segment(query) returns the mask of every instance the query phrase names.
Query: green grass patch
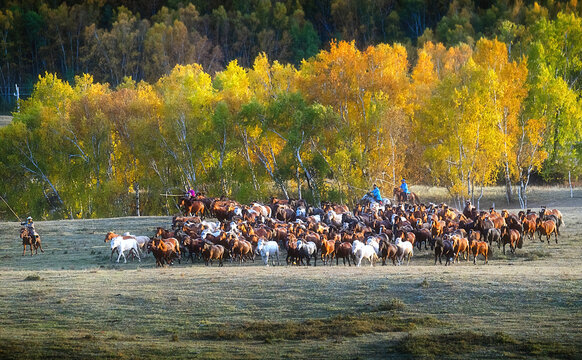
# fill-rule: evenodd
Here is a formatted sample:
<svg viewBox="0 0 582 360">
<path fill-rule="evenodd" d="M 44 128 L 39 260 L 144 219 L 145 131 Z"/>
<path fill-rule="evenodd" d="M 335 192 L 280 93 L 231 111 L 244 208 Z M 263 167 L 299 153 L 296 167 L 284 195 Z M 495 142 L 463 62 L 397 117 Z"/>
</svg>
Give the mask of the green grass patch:
<svg viewBox="0 0 582 360">
<path fill-rule="evenodd" d="M 43 279 L 37 274 L 32 274 L 34 275 L 29 275 L 23 280 L 26 281 L 39 281 Z"/>
<path fill-rule="evenodd" d="M 394 313 L 374 314 L 363 313 L 354 315 L 342 315 L 321 319 L 311 319 L 303 321 L 253 321 L 240 324 L 214 324 L 189 334 L 192 339 L 209 340 L 256 340 L 268 342 L 276 340 L 316 340 L 335 339 L 343 337 L 355 337 L 371 333 L 401 332 L 410 331 L 420 326 L 433 326 L 439 322 L 433 318 L 403 318 Z"/>
<path fill-rule="evenodd" d="M 508 334 L 502 332 L 498 332 L 492 335 L 488 335 L 471 331 L 465 331 L 439 335 L 416 335 L 410 334 L 406 337 L 397 345 L 396 350 L 404 354 L 409 354 L 415 357 L 436 357 L 460 354 L 465 354 L 487 352 L 494 352 L 507 357 L 521 357 L 525 356 L 548 357 L 566 359 L 571 359 L 575 358 L 578 351 L 574 345 L 570 346 L 556 342 L 551 342 L 523 341 L 515 338 Z"/>
<path fill-rule="evenodd" d="M 393 298 L 389 300 L 390 301 L 380 303 L 374 310 L 375 311 L 401 311 L 405 309 L 406 307 L 405 303 L 401 300 L 397 298 Z"/>
<path fill-rule="evenodd" d="M 552 255 L 549 251 L 541 250 L 533 250 L 526 253 L 518 255 L 518 257 L 524 257 L 524 261 L 534 261 L 546 258 L 548 258 L 552 257 Z"/>
</svg>

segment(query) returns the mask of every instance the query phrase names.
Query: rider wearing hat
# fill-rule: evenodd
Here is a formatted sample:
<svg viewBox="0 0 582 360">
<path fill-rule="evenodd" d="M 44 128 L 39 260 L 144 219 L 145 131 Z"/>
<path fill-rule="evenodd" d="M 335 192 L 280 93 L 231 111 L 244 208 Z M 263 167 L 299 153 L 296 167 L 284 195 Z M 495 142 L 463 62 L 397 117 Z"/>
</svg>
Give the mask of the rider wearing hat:
<svg viewBox="0 0 582 360">
<path fill-rule="evenodd" d="M 32 217 L 29 216 L 26 220 L 26 221 L 21 223 L 21 225 L 25 226 L 29 234 L 37 239 L 38 239 L 39 235 L 36 231 L 34 225 Z"/>
</svg>

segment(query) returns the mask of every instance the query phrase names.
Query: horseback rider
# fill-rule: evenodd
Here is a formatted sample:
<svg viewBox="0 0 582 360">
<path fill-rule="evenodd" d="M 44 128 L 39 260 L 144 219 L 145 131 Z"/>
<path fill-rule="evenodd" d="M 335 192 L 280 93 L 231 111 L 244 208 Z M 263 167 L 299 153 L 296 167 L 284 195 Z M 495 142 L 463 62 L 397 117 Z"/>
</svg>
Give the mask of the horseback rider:
<svg viewBox="0 0 582 360">
<path fill-rule="evenodd" d="M 380 191 L 376 184 L 373 185 L 373 189 L 371 192 L 374 199 L 376 201 L 380 203 L 382 203 L 383 200 L 380 194 Z"/>
<path fill-rule="evenodd" d="M 192 199 L 194 199 L 196 197 L 196 193 L 194 189 L 190 188 L 187 192 L 186 194 L 187 198 Z"/>
<path fill-rule="evenodd" d="M 25 226 L 26 230 L 27 229 L 29 236 L 34 237 L 35 241 L 38 241 L 39 235 L 36 231 L 34 225 L 32 217 L 29 216 L 26 220 L 26 221 L 21 223 L 21 225 Z"/>
<path fill-rule="evenodd" d="M 403 178 L 402 177 L 400 188 L 406 196 L 407 201 L 408 201 L 410 194 L 410 190 L 409 192 L 408 186 L 405 179 Z"/>
</svg>

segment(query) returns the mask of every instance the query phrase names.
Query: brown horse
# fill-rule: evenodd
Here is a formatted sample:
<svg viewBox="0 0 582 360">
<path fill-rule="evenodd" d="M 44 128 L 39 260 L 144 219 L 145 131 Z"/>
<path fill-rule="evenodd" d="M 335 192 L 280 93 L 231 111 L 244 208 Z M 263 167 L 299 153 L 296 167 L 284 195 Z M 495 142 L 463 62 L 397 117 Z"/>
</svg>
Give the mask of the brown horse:
<svg viewBox="0 0 582 360">
<path fill-rule="evenodd" d="M 158 239 L 154 239 L 149 245 L 149 249 L 153 254 L 156 261 L 156 265 L 160 267 L 164 267 L 164 263 L 171 265 L 174 259 L 177 255 L 171 243 L 166 243 L 165 241 Z"/>
<path fill-rule="evenodd" d="M 483 255 L 485 259 L 485 264 L 489 263 L 488 262 L 488 257 L 490 257 L 492 253 L 492 250 L 487 242 L 483 241 L 473 241 L 471 244 L 471 253 L 473 254 L 474 258 L 474 263 L 476 266 L 476 259 L 478 255 Z"/>
<path fill-rule="evenodd" d="M 556 229 L 557 235 L 560 235 L 560 226 L 563 225 L 563 219 L 562 215 L 560 211 L 556 209 L 549 210 L 544 206 L 542 206 L 539 216 L 543 220 L 554 220 L 554 221 L 556 225 Z"/>
<path fill-rule="evenodd" d="M 521 235 L 517 230 L 511 229 L 505 225 L 501 228 L 501 239 L 498 243 L 498 248 L 500 248 L 503 243 L 503 254 L 505 254 L 505 245 L 508 244 L 510 245 L 510 251 L 515 254 L 515 251 L 518 246 L 521 248 L 520 242 L 522 241 Z"/>
<path fill-rule="evenodd" d="M 420 200 L 418 196 L 418 195 L 413 192 L 411 192 L 407 194 L 400 188 L 396 186 L 393 190 L 393 195 L 396 203 L 402 203 L 409 202 L 413 204 L 420 204 Z"/>
<path fill-rule="evenodd" d="M 342 242 L 336 241 L 335 245 L 336 253 L 336 265 L 340 264 L 339 263 L 339 257 L 343 258 L 343 262 L 345 267 L 345 262 L 347 257 L 348 263 L 348 265 L 351 266 L 350 259 L 352 256 L 352 244 L 348 242 Z"/>
<path fill-rule="evenodd" d="M 544 221 L 540 218 L 539 219 L 538 217 L 536 226 L 537 225 L 536 229 L 539 235 L 539 238 L 541 242 L 543 242 L 542 237 L 542 235 L 546 235 L 547 241 L 549 245 L 550 242 L 550 238 L 552 234 L 554 234 L 556 243 L 558 243 L 557 235 L 558 235 L 556 223 L 552 220 L 548 220 Z"/>
<path fill-rule="evenodd" d="M 198 216 L 203 217 L 207 211 L 205 204 L 201 201 L 194 198 L 194 199 L 183 197 L 180 200 L 179 205 L 184 211 L 184 215 L 193 216 Z"/>
<path fill-rule="evenodd" d="M 201 256 L 203 245 L 204 244 L 203 240 L 199 239 L 194 239 L 189 236 L 186 236 L 183 241 L 183 244 L 185 248 L 189 251 L 189 259 L 190 257 L 192 264 L 194 260 L 194 254 L 198 258 L 202 257 Z"/>
<path fill-rule="evenodd" d="M 38 254 L 38 250 L 40 247 L 41 252 L 44 253 L 44 251 L 42 248 L 41 243 L 40 236 L 35 237 L 30 235 L 27 228 L 26 227 L 22 227 L 20 231 L 20 237 L 22 240 L 23 248 L 23 252 L 22 256 L 24 256 L 26 251 L 26 247 L 29 246 L 30 250 L 31 256 L 33 256 L 33 248 L 34 246 L 35 254 Z"/>
<path fill-rule="evenodd" d="M 524 236 L 528 236 L 530 240 L 533 240 L 537 226 L 536 225 L 536 220 L 530 219 L 529 219 L 524 215 L 523 214 L 521 221 L 522 226 L 523 228 Z"/>
<path fill-rule="evenodd" d="M 387 259 L 391 259 L 393 263 L 393 265 L 396 265 L 396 261 L 397 257 L 398 249 L 396 246 L 385 240 L 381 240 L 379 246 L 380 259 L 381 257 L 382 259 L 382 265 L 386 265 L 386 261 Z"/>
<path fill-rule="evenodd" d="M 209 243 L 205 243 L 202 253 L 205 261 L 206 266 L 211 265 L 213 259 L 219 260 L 219 267 L 223 265 L 223 260 L 225 249 L 222 245 L 213 245 Z"/>
<path fill-rule="evenodd" d="M 469 261 L 469 243 L 467 238 L 454 235 L 452 238 L 455 257 L 455 260 L 458 264 L 459 260 L 459 254 L 463 253 L 463 258 L 466 258 L 467 262 Z"/>
<path fill-rule="evenodd" d="M 175 232 L 173 231 L 169 231 L 165 229 L 162 227 L 157 227 L 154 237 L 159 238 L 165 239 L 169 238 L 173 238 L 175 236 Z"/>
<path fill-rule="evenodd" d="M 330 266 L 332 262 L 335 255 L 335 241 L 331 240 L 327 240 L 323 239 L 321 242 L 321 259 L 324 265 L 326 265 L 329 261 Z"/>
</svg>

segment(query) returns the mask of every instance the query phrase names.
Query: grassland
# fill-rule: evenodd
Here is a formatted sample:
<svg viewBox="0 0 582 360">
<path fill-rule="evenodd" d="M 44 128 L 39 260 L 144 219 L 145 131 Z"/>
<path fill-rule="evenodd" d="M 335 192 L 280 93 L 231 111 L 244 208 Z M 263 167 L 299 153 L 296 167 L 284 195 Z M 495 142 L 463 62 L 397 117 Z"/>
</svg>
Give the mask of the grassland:
<svg viewBox="0 0 582 360">
<path fill-rule="evenodd" d="M 24 256 L 17 236 L 19 225 L 13 222 L 0 223 L 0 358 L 100 358 L 198 358 L 202 359 L 243 358 L 332 358 L 337 359 L 384 358 L 580 358 L 582 341 L 582 198 L 570 199 L 568 190 L 538 188 L 531 193 L 532 208 L 544 204 L 562 210 L 566 224 L 557 245 L 528 240 L 515 255 L 503 255 L 496 247 L 489 265 L 460 262 L 451 267 L 436 266 L 429 251 L 416 251 L 410 266 L 316 267 L 266 267 L 250 263 L 242 266 L 227 264 L 222 268 L 186 263 L 159 270 L 150 256 L 139 263 L 115 264 L 109 261 L 109 250 L 103 239 L 107 230 L 151 235 L 155 226 L 169 226 L 170 217 L 153 217 L 37 222 L 46 252 L 33 257 Z M 582 196 L 579 189 L 574 196 Z"/>
<path fill-rule="evenodd" d="M 6 116 L 0 115 L 0 127 L 5 126 L 7 126 L 12 120 L 12 116 Z"/>
</svg>

